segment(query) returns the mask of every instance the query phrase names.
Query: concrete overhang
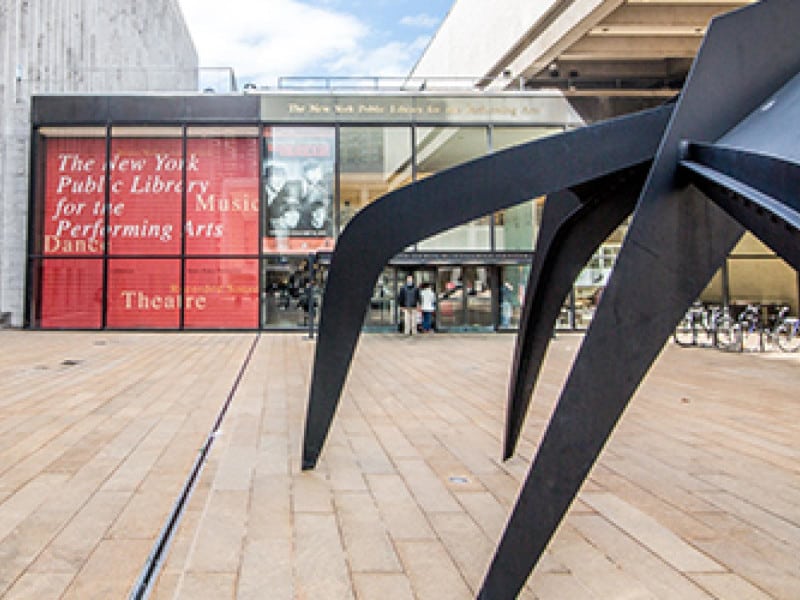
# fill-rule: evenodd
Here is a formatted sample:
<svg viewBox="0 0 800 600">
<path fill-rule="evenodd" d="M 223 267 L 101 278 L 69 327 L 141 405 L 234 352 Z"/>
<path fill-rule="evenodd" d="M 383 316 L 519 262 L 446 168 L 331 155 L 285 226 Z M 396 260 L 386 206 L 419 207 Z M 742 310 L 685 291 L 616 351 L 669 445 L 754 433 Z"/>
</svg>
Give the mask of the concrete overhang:
<svg viewBox="0 0 800 600">
<path fill-rule="evenodd" d="M 511 0 L 492 8 L 494 15 L 479 14 L 479 4 L 472 0 L 456 0 L 446 19 L 412 73 L 413 77 L 457 75 L 474 75 L 476 87 L 491 89 L 556 88 L 573 95 L 652 95 L 671 96 L 681 87 L 711 19 L 715 16 L 747 5 L 753 1 L 709 0 L 542 0 L 532 9 L 529 1 Z M 491 41 L 477 42 L 480 36 L 491 36 Z M 458 46 L 470 49 L 459 54 Z"/>
</svg>

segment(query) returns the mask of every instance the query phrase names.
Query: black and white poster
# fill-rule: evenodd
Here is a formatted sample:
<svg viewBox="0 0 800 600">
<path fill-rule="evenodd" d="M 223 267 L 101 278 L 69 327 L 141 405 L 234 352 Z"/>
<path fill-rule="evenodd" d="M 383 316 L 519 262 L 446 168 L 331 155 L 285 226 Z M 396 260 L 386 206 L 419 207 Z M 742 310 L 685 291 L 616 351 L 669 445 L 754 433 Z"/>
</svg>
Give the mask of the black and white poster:
<svg viewBox="0 0 800 600">
<path fill-rule="evenodd" d="M 264 137 L 263 188 L 263 201 L 265 220 L 265 250 L 286 251 L 310 251 L 331 248 L 333 235 L 333 202 L 335 154 L 335 140 L 333 130 L 328 128 L 301 128 L 275 127 L 267 130 Z"/>
</svg>

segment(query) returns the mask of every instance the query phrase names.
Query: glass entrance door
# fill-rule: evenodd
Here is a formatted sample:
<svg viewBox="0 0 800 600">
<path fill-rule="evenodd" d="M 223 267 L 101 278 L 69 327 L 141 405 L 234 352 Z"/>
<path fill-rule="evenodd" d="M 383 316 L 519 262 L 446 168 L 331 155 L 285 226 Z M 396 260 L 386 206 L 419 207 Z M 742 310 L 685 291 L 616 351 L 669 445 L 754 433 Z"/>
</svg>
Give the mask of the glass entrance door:
<svg viewBox="0 0 800 600">
<path fill-rule="evenodd" d="M 390 329 L 396 322 L 396 301 L 397 289 L 394 278 L 394 269 L 386 267 L 383 271 L 376 282 L 370 302 L 365 321 L 365 327 L 380 330 Z"/>
<path fill-rule="evenodd" d="M 492 299 L 492 288 L 489 268 L 480 266 L 465 266 L 464 271 L 464 280 L 466 288 L 465 324 L 468 329 L 473 330 L 494 329 L 495 322 Z"/>
<path fill-rule="evenodd" d="M 308 305 L 306 301 L 306 290 L 309 279 L 308 262 L 306 258 L 287 256 L 265 258 L 263 265 L 263 282 L 261 314 L 262 327 L 268 329 L 300 329 L 308 326 Z"/>
<path fill-rule="evenodd" d="M 461 267 L 453 267 L 447 266 L 438 268 L 436 280 L 437 304 L 437 329 L 445 330 L 462 328 L 464 324 L 465 300 Z"/>
<path fill-rule="evenodd" d="M 490 268 L 481 266 L 446 266 L 438 268 L 436 275 L 437 306 L 437 325 L 440 330 L 491 330 L 495 325 Z"/>
<path fill-rule="evenodd" d="M 405 285 L 406 279 L 409 275 L 413 277 L 414 285 L 419 289 L 426 283 L 431 285 L 435 292 L 437 288 L 436 281 L 436 271 L 434 267 L 416 266 L 408 266 L 406 267 L 398 267 L 396 270 L 396 289 L 395 294 L 397 294 L 402 286 Z M 396 323 L 401 323 L 402 317 L 396 315 Z M 419 322 L 421 325 L 421 313 L 418 313 Z M 434 327 L 436 327 L 436 318 L 434 315 Z"/>
</svg>

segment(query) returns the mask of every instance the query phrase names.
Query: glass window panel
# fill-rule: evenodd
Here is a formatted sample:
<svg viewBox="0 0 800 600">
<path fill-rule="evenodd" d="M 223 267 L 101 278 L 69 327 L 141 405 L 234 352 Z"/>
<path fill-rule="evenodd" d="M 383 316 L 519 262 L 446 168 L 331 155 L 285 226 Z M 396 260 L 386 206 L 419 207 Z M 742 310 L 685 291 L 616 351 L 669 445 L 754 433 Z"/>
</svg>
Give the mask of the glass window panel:
<svg viewBox="0 0 800 600">
<path fill-rule="evenodd" d="M 496 126 L 492 128 L 492 148 L 496 151 L 501 150 L 540 138 L 564 132 L 564 127 L 498 127 Z"/>
<path fill-rule="evenodd" d="M 42 231 L 44 236 L 38 249 L 44 254 L 56 256 L 81 255 L 103 255 L 105 184 L 105 140 L 101 138 L 49 138 L 44 141 L 45 164 L 44 173 L 44 205 Z"/>
<path fill-rule="evenodd" d="M 190 254 L 253 254 L 258 253 L 259 217 L 258 170 L 258 138 L 216 137 L 187 139 L 186 208 L 186 252 Z"/>
<path fill-rule="evenodd" d="M 492 310 L 492 299 L 491 282 L 488 268 L 467 266 L 463 268 L 467 302 L 466 311 L 467 326 L 471 328 L 488 328 L 494 326 L 495 320 Z"/>
<path fill-rule="evenodd" d="M 263 248 L 265 252 L 288 254 L 304 254 L 319 250 L 331 250 L 333 246 L 333 202 L 335 158 L 335 133 L 333 128 L 270 127 L 264 131 L 264 162 L 262 166 L 264 187 L 262 195 L 265 219 Z"/>
<path fill-rule="evenodd" d="M 396 292 L 396 288 L 394 280 L 394 268 L 387 267 L 382 272 L 375 284 L 366 317 L 365 321 L 365 325 L 374 327 L 385 326 L 390 326 L 394 321 Z"/>
<path fill-rule="evenodd" d="M 312 276 L 309 272 L 307 259 L 298 256 L 267 257 L 263 262 L 263 282 L 264 288 L 262 298 L 262 323 L 264 327 L 269 328 L 295 329 L 307 327 L 309 314 L 307 300 L 308 285 Z M 319 301 L 319 293 L 317 289 L 317 301 Z"/>
<path fill-rule="evenodd" d="M 621 234 L 618 229 L 595 252 L 576 280 L 574 290 L 575 319 L 574 326 L 579 329 L 587 328 L 591 321 L 614 266 L 621 247 Z"/>
<path fill-rule="evenodd" d="M 112 130 L 112 137 L 118 137 L 141 138 L 182 138 L 182 127 L 148 126 L 134 126 L 128 127 L 114 126 Z"/>
<path fill-rule="evenodd" d="M 437 294 L 437 329 L 451 329 L 465 326 L 465 298 L 462 271 L 462 267 L 451 267 L 447 266 L 437 268 L 437 281 L 435 286 Z"/>
<path fill-rule="evenodd" d="M 178 328 L 182 298 L 180 291 L 180 261 L 168 259 L 111 259 L 109 265 L 107 322 L 109 328 Z"/>
<path fill-rule="evenodd" d="M 440 171 L 487 154 L 487 130 L 482 127 L 417 127 L 416 134 L 417 179 L 423 179 Z M 456 251 L 487 250 L 491 249 L 491 217 L 487 216 L 429 238 L 420 242 L 417 247 L 421 250 L 447 250 Z"/>
<path fill-rule="evenodd" d="M 510 265 L 502 267 L 500 287 L 500 318 L 499 325 L 500 329 L 513 328 L 518 328 L 520 323 L 521 309 L 524 302 L 526 287 L 530 272 L 530 265 Z"/>
<path fill-rule="evenodd" d="M 411 130 L 407 127 L 343 127 L 340 131 L 340 180 L 339 225 L 341 230 L 357 212 L 379 197 L 411 182 L 412 175 L 411 162 Z"/>
<path fill-rule="evenodd" d="M 106 127 L 42 127 L 38 129 L 38 133 L 45 137 L 90 137 L 105 138 L 106 131 Z"/>
<path fill-rule="evenodd" d="M 192 138 L 223 138 L 227 137 L 242 138 L 246 137 L 257 138 L 259 133 L 259 128 L 252 126 L 194 126 L 187 128 L 187 137 Z"/>
<path fill-rule="evenodd" d="M 184 324 L 186 328 L 258 328 L 258 259 L 231 259 L 217 260 L 211 259 L 201 260 L 186 260 Z"/>
<path fill-rule="evenodd" d="M 541 207 L 544 201 L 544 197 L 518 204 L 495 214 L 495 246 L 497 250 L 533 251 L 538 235 Z"/>
<path fill-rule="evenodd" d="M 534 249 L 538 232 L 541 208 L 544 202 L 543 198 L 537 198 L 498 212 L 495 216 L 495 249 L 500 250 L 513 250 L 528 251 Z M 563 132 L 563 127 L 494 127 L 491 132 L 492 150 L 497 151 L 547 136 Z"/>
<path fill-rule="evenodd" d="M 39 323 L 42 328 L 100 328 L 102 324 L 102 297 L 103 263 L 102 259 L 48 259 L 41 261 L 40 308 Z"/>
<path fill-rule="evenodd" d="M 111 180 L 111 205 L 109 211 L 109 253 L 114 254 L 178 254 L 181 250 L 182 190 L 183 183 L 182 176 L 183 160 L 181 139 L 165 137 L 118 137 L 112 140 L 112 149 L 110 158 Z M 113 135 L 118 135 L 118 130 L 114 129 Z"/>
</svg>

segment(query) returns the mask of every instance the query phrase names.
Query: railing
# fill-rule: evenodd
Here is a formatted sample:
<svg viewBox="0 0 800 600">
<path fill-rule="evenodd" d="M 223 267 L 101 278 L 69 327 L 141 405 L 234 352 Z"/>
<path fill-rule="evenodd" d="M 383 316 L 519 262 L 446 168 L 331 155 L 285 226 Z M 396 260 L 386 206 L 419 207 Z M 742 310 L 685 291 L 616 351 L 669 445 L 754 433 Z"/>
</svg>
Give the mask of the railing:
<svg viewBox="0 0 800 600">
<path fill-rule="evenodd" d="M 487 89 L 506 89 L 513 81 L 508 79 L 479 76 L 468 77 L 462 76 L 441 76 L 426 77 L 414 76 L 392 77 L 366 76 L 334 77 L 326 76 L 285 76 L 278 79 L 277 88 L 283 90 L 303 90 L 318 91 L 322 90 L 343 91 L 477 91 Z M 524 89 L 525 79 L 521 77 L 516 80 L 520 90 Z M 498 87 L 497 83 L 503 84 Z"/>
</svg>

